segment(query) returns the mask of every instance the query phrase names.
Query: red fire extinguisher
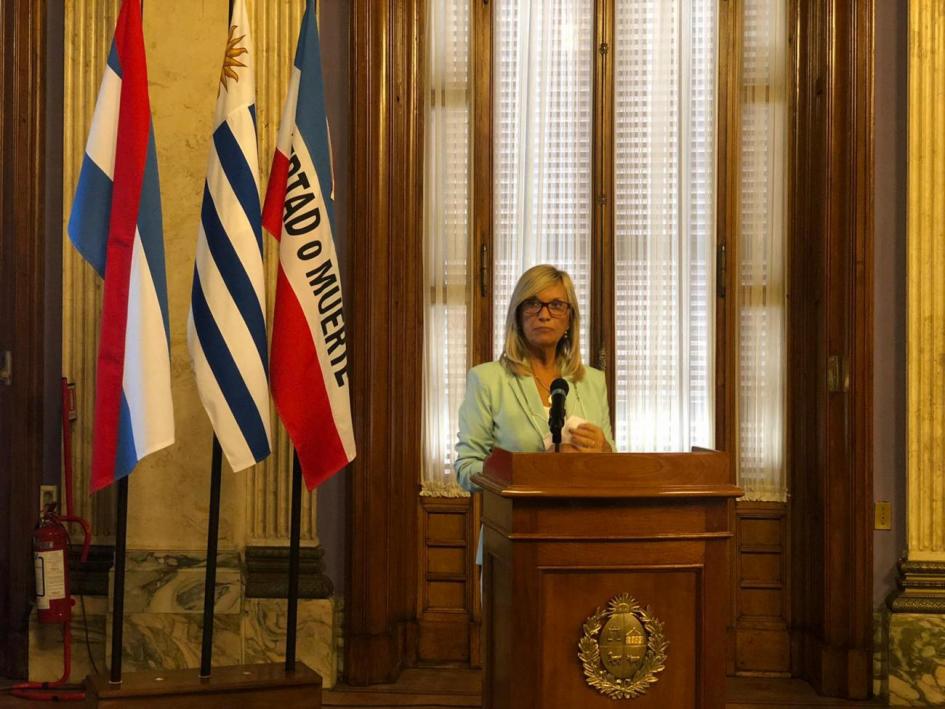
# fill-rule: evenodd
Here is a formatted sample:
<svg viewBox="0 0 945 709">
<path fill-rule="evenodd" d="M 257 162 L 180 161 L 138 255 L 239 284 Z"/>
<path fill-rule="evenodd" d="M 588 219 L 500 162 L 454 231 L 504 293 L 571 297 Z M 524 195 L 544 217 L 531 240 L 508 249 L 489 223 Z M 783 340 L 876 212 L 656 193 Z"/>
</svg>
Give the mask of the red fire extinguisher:
<svg viewBox="0 0 945 709">
<path fill-rule="evenodd" d="M 58 701 L 80 701 L 85 699 L 84 692 L 42 692 L 36 690 L 53 690 L 67 683 L 71 673 L 71 651 L 72 639 L 71 620 L 73 600 L 70 595 L 68 569 L 68 553 L 70 538 L 64 523 L 77 523 L 82 527 L 84 535 L 81 562 L 87 561 L 91 537 L 91 531 L 87 521 L 77 516 L 56 514 L 56 502 L 46 505 L 32 536 L 33 553 L 35 570 L 37 615 L 40 623 L 62 625 L 64 652 L 64 665 L 62 678 L 51 682 L 26 682 L 15 685 L 11 694 L 25 698 Z"/>
<path fill-rule="evenodd" d="M 63 434 L 67 505 L 67 515 L 58 515 L 56 501 L 45 505 L 41 517 L 32 534 L 32 545 L 35 571 L 37 616 L 40 623 L 62 625 L 64 648 L 64 670 L 61 678 L 51 682 L 27 682 L 14 685 L 11 693 L 16 696 L 37 700 L 66 701 L 82 701 L 85 697 L 84 692 L 79 691 L 53 692 L 36 690 L 52 690 L 67 684 L 71 673 L 71 647 L 72 643 L 71 610 L 74 602 L 70 594 L 68 571 L 68 551 L 70 544 L 70 536 L 64 524 L 69 523 L 80 524 L 84 535 L 81 562 L 87 561 L 92 532 L 87 521 L 71 514 L 72 488 L 70 416 L 71 391 L 63 378 Z"/>
<path fill-rule="evenodd" d="M 86 562 L 91 538 L 91 534 L 88 522 L 80 517 L 68 515 L 58 515 L 55 510 L 57 503 L 51 503 L 46 505 L 41 518 L 32 535 L 34 561 L 36 581 L 36 599 L 38 619 L 40 623 L 51 624 L 68 624 L 71 620 L 71 608 L 74 602 L 70 595 L 67 556 L 70 540 L 69 534 L 63 523 L 68 522 L 80 524 L 83 530 L 84 538 L 81 561 Z"/>
</svg>

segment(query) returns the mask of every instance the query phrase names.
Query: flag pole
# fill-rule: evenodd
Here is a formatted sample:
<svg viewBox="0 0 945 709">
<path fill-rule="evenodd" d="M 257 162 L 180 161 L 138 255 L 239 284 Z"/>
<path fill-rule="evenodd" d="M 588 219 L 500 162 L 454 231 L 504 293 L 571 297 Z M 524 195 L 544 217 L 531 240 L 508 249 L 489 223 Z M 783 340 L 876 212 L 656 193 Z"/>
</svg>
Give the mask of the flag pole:
<svg viewBox="0 0 945 709">
<path fill-rule="evenodd" d="M 117 510 L 115 555 L 113 588 L 111 665 L 109 684 L 121 684 L 122 680 L 123 611 L 126 545 L 128 488 L 128 477 L 126 476 L 117 481 Z"/>
<path fill-rule="evenodd" d="M 205 581 L 200 678 L 208 678 L 212 670 L 212 648 L 218 542 L 221 488 L 222 450 L 217 437 L 214 433 L 212 446 L 211 479 L 207 544 L 207 553 Z"/>
<path fill-rule="evenodd" d="M 221 486 L 222 448 L 215 432 L 212 438 L 211 474 L 207 540 L 207 551 L 204 596 L 201 659 L 199 677 L 209 678 L 212 671 L 212 650 L 218 547 Z M 233 9 L 233 0 L 228 1 L 227 29 L 232 21 Z"/>
<path fill-rule="evenodd" d="M 299 570 L 302 480 L 301 469 L 298 454 L 295 450 L 293 456 L 292 489 L 290 525 L 289 574 L 287 608 L 287 627 L 285 661 L 285 672 L 295 672 L 296 658 L 297 612 L 298 600 Z"/>
</svg>

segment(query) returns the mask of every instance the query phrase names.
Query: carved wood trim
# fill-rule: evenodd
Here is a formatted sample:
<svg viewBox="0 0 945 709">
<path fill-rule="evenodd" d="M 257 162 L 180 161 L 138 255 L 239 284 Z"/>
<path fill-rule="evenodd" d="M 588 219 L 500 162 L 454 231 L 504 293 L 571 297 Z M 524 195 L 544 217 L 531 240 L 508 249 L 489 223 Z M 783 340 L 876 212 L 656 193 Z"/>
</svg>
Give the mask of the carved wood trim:
<svg viewBox="0 0 945 709">
<path fill-rule="evenodd" d="M 38 513 L 38 494 L 43 468 L 44 412 L 44 332 L 46 235 L 44 231 L 45 179 L 46 2 L 39 0 L 11 0 L 0 4 L 0 175 L 0 335 L 0 351 L 7 350 L 12 353 L 12 377 L 9 384 L 0 383 L 0 515 L 6 522 L 0 544 L 0 674 L 9 677 L 26 677 L 28 655 L 28 623 L 33 585 L 33 570 L 29 538 Z"/>
<path fill-rule="evenodd" d="M 352 77 L 353 99 L 351 144 L 353 175 L 348 277 L 351 312 L 353 414 L 359 455 L 348 470 L 348 579 L 346 607 L 345 675 L 350 684 L 392 681 L 414 653 L 405 640 L 416 637 L 417 545 L 416 510 L 421 460 L 422 244 L 422 127 L 424 4 L 421 0 L 355 0 L 352 14 L 353 50 Z"/>
<path fill-rule="evenodd" d="M 793 8 L 797 39 L 793 58 L 797 69 L 791 240 L 789 254 L 792 301 L 789 316 L 789 455 L 793 485 L 791 517 L 793 547 L 805 552 L 794 557 L 792 572 L 796 590 L 792 608 L 796 670 L 824 694 L 864 699 L 870 692 L 872 605 L 872 264 L 873 0 L 852 3 L 835 0 L 820 4 L 796 3 Z M 847 391 L 827 391 L 827 357 L 838 356 L 849 363 L 850 381 Z"/>
</svg>

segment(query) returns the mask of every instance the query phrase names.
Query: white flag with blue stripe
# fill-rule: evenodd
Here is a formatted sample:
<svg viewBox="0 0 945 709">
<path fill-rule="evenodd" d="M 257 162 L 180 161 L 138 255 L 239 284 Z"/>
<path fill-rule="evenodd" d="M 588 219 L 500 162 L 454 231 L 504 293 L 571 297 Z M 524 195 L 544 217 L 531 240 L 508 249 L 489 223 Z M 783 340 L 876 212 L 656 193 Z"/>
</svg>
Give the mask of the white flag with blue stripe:
<svg viewBox="0 0 945 709">
<path fill-rule="evenodd" d="M 265 309 L 265 285 L 262 250 L 255 107 L 254 56 L 245 0 L 235 0 L 229 26 L 229 34 L 221 75 L 208 168 L 204 189 L 188 326 L 188 341 L 199 394 L 227 460 L 235 472 L 267 458 L 271 449 Z"/>
</svg>

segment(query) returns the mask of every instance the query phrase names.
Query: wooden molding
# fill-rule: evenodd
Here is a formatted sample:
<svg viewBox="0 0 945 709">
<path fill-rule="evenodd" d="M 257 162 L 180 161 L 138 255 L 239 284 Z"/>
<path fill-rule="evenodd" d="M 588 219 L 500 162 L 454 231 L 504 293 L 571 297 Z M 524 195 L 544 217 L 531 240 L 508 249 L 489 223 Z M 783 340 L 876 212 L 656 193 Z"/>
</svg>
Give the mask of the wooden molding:
<svg viewBox="0 0 945 709">
<path fill-rule="evenodd" d="M 346 290 L 351 308 L 352 404 L 358 456 L 348 470 L 348 576 L 346 608 L 345 676 L 350 685 L 392 681 L 415 653 L 404 642 L 416 636 L 417 546 L 416 509 L 421 461 L 422 331 L 422 127 L 424 3 L 419 0 L 356 0 L 352 12 L 352 178 L 349 227 L 351 241 Z"/>
<path fill-rule="evenodd" d="M 851 3 L 833 0 L 823 4 L 794 3 L 796 87 L 793 132 L 792 228 L 789 249 L 791 306 L 789 314 L 788 369 L 790 373 L 788 402 L 790 471 L 793 482 L 791 518 L 792 547 L 806 553 L 794 555 L 791 573 L 796 591 L 791 611 L 795 626 L 795 670 L 824 694 L 860 699 L 869 695 L 872 618 L 872 265 L 873 0 Z M 835 356 L 848 363 L 850 378 L 847 390 L 829 391 L 827 384 L 827 360 Z"/>
<path fill-rule="evenodd" d="M 288 598 L 289 551 L 287 546 L 247 546 L 245 550 L 245 598 Z M 298 598 L 332 598 L 335 586 L 325 572 L 324 551 L 323 547 L 303 547 L 300 549 Z"/>
</svg>

